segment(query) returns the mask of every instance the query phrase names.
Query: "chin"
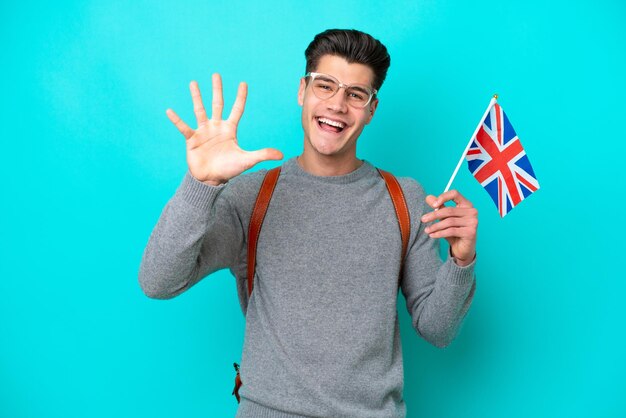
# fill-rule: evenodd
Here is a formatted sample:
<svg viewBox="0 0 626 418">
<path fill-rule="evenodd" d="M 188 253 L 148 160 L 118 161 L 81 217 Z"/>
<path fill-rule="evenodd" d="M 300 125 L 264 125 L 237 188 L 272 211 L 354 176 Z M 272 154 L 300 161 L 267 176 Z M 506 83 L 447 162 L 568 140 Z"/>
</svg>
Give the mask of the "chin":
<svg viewBox="0 0 626 418">
<path fill-rule="evenodd" d="M 312 148 L 319 154 L 326 156 L 331 156 L 343 153 L 345 144 L 335 141 L 328 139 L 317 139 L 310 142 Z"/>
</svg>

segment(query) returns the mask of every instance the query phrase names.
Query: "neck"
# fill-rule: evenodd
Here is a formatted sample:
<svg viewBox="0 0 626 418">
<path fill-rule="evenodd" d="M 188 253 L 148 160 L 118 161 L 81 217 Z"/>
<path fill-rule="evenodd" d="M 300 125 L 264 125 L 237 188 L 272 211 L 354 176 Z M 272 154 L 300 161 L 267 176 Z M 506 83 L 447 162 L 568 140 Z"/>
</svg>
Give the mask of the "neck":
<svg viewBox="0 0 626 418">
<path fill-rule="evenodd" d="M 303 170 L 310 174 L 318 176 L 339 176 L 348 174 L 354 171 L 362 165 L 363 161 L 356 158 L 356 155 L 349 155 L 343 158 L 336 158 L 339 156 L 330 156 L 318 155 L 312 156 L 305 151 L 301 155 L 297 157 L 297 161 Z"/>
</svg>

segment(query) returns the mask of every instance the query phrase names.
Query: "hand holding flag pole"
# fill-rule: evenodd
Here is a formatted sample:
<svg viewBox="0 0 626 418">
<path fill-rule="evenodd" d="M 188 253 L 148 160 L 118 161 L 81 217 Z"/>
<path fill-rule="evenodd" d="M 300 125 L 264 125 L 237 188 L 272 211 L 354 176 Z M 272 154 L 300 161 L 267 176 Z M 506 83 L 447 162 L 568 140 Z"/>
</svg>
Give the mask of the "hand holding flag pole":
<svg viewBox="0 0 626 418">
<path fill-rule="evenodd" d="M 456 265 L 466 266 L 472 263 L 476 256 L 476 239 L 478 220 L 478 212 L 473 206 L 471 202 L 464 197 L 456 190 L 448 190 L 473 140 L 480 128 L 481 124 L 497 100 L 497 95 L 493 96 L 480 122 L 469 141 L 458 164 L 443 193 L 438 198 L 432 195 L 426 196 L 426 203 L 435 209 L 422 217 L 422 222 L 439 221 L 426 227 L 424 231 L 432 238 L 445 238 L 450 246 L 450 255 L 455 258 Z M 443 207 L 445 201 L 453 200 L 457 206 Z"/>
<path fill-rule="evenodd" d="M 450 255 L 456 258 L 456 263 L 462 266 L 470 264 L 475 257 L 476 236 L 478 220 L 478 212 L 471 203 L 456 190 L 449 190 L 464 157 L 468 160 L 468 168 L 494 200 L 501 216 L 505 216 L 511 209 L 539 188 L 539 184 L 521 143 L 502 108 L 497 103 L 497 95 L 494 95 L 468 143 L 458 164 L 443 193 L 439 197 L 428 195 L 425 202 L 435 209 L 421 217 L 422 222 L 440 221 L 425 227 L 424 231 L 432 238 L 446 238 L 450 245 Z M 443 207 L 444 202 L 454 200 L 457 206 Z"/>
<path fill-rule="evenodd" d="M 469 141 L 458 164 L 443 193 L 437 197 L 432 195 L 426 196 L 426 203 L 435 209 L 421 217 L 422 222 L 427 223 L 437 220 L 439 221 L 428 226 L 423 230 L 432 238 L 445 238 L 450 246 L 450 255 L 455 258 L 455 262 L 460 266 L 466 266 L 472 263 L 476 256 L 476 237 L 478 221 L 478 212 L 469 201 L 456 190 L 448 190 L 467 152 L 483 121 L 497 100 L 497 95 L 493 96 L 480 122 Z M 444 202 L 454 200 L 457 206 L 444 207 Z"/>
</svg>

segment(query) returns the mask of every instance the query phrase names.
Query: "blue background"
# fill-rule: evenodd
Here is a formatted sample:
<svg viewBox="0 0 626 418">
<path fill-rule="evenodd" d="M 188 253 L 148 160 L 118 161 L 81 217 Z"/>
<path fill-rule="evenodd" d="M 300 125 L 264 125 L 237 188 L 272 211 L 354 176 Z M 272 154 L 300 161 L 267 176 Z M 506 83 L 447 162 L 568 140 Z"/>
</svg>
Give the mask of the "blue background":
<svg viewBox="0 0 626 418">
<path fill-rule="evenodd" d="M 463 166 L 453 185 L 479 207 L 477 294 L 458 338 L 443 351 L 427 344 L 414 333 L 403 300 L 399 306 L 404 352 L 408 417 L 626 417 L 626 367 L 623 190 L 624 120 L 626 7 L 621 1 L 556 2 L 360 1 L 340 2 L 214 2 L 80 1 L 1 3 L 0 16 L 3 64 L 0 68 L 0 175 L 2 179 L 0 270 L 0 417 L 198 417 L 235 415 L 232 362 L 240 359 L 244 325 L 232 276 L 220 271 L 177 298 L 163 302 L 145 298 L 136 282 L 139 262 L 151 230 L 186 171 L 184 139 L 165 117 L 165 108 L 172 107 L 190 124 L 194 121 L 187 83 L 196 78 L 208 99 L 211 72 L 223 73 L 227 109 L 241 80 L 249 82 L 249 98 L 238 136 L 244 149 L 277 147 L 289 158 L 302 152 L 302 136 L 296 94 L 305 63 L 303 51 L 315 34 L 329 27 L 357 28 L 372 34 L 387 45 L 393 60 L 375 118 L 359 140 L 359 156 L 395 173 L 417 178 L 431 194 L 441 193 L 492 94 L 497 93 L 533 164 L 542 188 L 501 220 L 491 200 Z"/>
</svg>

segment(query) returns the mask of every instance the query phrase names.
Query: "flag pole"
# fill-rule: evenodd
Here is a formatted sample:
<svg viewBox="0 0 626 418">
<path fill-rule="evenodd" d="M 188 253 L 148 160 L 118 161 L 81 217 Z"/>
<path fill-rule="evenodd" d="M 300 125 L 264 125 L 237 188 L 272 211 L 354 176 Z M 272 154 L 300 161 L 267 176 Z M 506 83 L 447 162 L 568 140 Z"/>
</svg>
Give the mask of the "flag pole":
<svg viewBox="0 0 626 418">
<path fill-rule="evenodd" d="M 489 104 L 485 112 L 480 120 L 463 153 L 450 179 L 443 193 L 448 191 L 454 179 L 471 144 L 480 128 L 481 125 L 494 104 L 497 102 L 498 95 L 495 93 Z"/>
</svg>

